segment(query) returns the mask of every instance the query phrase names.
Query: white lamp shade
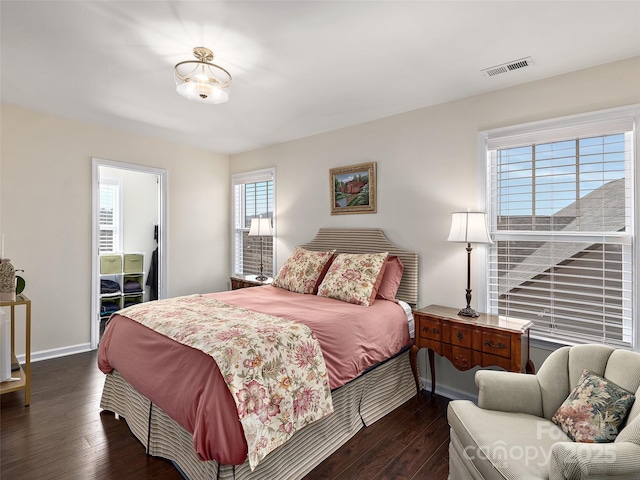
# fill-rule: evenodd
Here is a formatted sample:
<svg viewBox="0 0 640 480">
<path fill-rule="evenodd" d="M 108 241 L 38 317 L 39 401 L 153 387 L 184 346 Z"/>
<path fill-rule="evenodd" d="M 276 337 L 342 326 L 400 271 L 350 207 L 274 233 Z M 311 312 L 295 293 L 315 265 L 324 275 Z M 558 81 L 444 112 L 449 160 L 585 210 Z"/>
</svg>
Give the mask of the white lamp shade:
<svg viewBox="0 0 640 480">
<path fill-rule="evenodd" d="M 482 212 L 454 212 L 452 215 L 451 229 L 449 234 L 448 241 L 455 242 L 484 244 L 489 244 L 493 243 L 488 232 L 486 218 L 486 214 Z"/>
<path fill-rule="evenodd" d="M 248 234 L 250 236 L 273 236 L 273 231 L 271 226 L 271 222 L 269 218 L 252 218 L 251 223 L 250 230 Z"/>
</svg>

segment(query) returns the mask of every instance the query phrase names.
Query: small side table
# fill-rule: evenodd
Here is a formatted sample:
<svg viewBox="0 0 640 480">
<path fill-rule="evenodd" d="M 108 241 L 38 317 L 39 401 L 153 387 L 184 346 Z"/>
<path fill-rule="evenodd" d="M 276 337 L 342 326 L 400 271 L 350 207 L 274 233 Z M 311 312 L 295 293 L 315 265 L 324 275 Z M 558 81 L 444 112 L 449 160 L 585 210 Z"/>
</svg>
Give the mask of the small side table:
<svg viewBox="0 0 640 480">
<path fill-rule="evenodd" d="M 482 314 L 475 318 L 457 315 L 460 309 L 433 305 L 413 311 L 415 322 L 415 340 L 410 353 L 410 358 L 418 393 L 420 389 L 416 358 L 419 348 L 427 348 L 431 375 L 431 393 L 435 392 L 435 373 L 434 352 L 448 358 L 456 369 L 463 371 L 476 367 L 499 366 L 508 371 L 517 372 L 535 373 L 535 368 L 529 357 L 529 331 L 534 322 L 496 315 Z"/>
<path fill-rule="evenodd" d="M 15 312 L 16 306 L 25 305 L 25 361 L 24 370 L 21 365 L 18 371 L 12 372 L 12 377 L 19 378 L 19 380 L 13 380 L 0 383 L 0 395 L 3 394 L 24 389 L 25 391 L 25 406 L 30 405 L 30 383 L 31 377 L 30 358 L 31 348 L 30 344 L 31 334 L 31 300 L 23 294 L 17 294 L 15 300 L 11 301 L 0 301 L 0 307 L 11 307 L 11 359 L 12 363 L 18 363 L 15 353 Z"/>
<path fill-rule="evenodd" d="M 256 279 L 257 275 L 245 275 L 241 276 L 234 276 L 230 277 L 231 287 L 232 290 L 236 290 L 236 289 L 252 287 L 271 284 L 273 282 L 273 278 L 267 278 L 266 280 L 262 281 Z"/>
</svg>

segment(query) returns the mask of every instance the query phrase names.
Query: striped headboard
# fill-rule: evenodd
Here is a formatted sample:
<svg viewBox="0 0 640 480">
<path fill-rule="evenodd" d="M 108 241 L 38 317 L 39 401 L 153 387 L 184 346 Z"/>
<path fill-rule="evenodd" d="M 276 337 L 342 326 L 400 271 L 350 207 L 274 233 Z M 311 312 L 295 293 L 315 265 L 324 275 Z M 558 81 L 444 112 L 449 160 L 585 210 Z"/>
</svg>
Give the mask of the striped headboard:
<svg viewBox="0 0 640 480">
<path fill-rule="evenodd" d="M 320 228 L 315 237 L 306 244 L 300 246 L 306 249 L 316 251 L 336 249 L 336 253 L 370 253 L 389 252 L 389 255 L 398 255 L 404 266 L 403 276 L 397 294 L 397 298 L 406 302 L 415 307 L 418 301 L 418 253 L 406 250 L 390 242 L 381 230 L 373 228 L 367 229 Z"/>
</svg>

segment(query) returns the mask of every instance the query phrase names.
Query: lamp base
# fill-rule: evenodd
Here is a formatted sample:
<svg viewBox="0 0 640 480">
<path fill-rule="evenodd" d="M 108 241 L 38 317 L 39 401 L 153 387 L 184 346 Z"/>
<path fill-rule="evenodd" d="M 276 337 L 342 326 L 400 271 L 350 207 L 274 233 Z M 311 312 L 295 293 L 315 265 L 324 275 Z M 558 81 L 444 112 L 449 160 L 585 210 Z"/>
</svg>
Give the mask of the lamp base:
<svg viewBox="0 0 640 480">
<path fill-rule="evenodd" d="M 260 276 L 256 276 L 256 280 L 260 281 L 264 281 L 268 279 L 270 277 L 268 277 L 264 275 L 258 275 Z"/>
<path fill-rule="evenodd" d="M 458 315 L 462 316 L 466 316 L 476 318 L 474 317 L 479 317 L 479 314 L 473 309 L 469 307 L 466 307 L 458 312 Z"/>
</svg>

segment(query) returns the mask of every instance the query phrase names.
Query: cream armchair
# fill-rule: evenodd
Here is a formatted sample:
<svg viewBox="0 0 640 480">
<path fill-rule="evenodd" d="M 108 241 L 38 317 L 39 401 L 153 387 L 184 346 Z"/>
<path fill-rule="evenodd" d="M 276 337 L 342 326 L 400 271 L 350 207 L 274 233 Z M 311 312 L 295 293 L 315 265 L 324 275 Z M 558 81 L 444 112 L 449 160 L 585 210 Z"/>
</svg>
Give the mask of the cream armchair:
<svg viewBox="0 0 640 480">
<path fill-rule="evenodd" d="M 640 397 L 640 353 L 616 349 L 601 345 L 583 345 L 558 349 L 547 358 L 535 376 L 501 371 L 479 370 L 475 378 L 479 390 L 478 405 L 465 400 L 451 401 L 448 408 L 448 419 L 450 427 L 449 480 L 470 479 L 581 479 L 610 479 L 627 480 L 640 479 Z M 636 399 L 615 440 L 610 443 L 576 443 L 550 420 L 577 384 L 585 368 L 635 394 Z"/>
</svg>

